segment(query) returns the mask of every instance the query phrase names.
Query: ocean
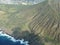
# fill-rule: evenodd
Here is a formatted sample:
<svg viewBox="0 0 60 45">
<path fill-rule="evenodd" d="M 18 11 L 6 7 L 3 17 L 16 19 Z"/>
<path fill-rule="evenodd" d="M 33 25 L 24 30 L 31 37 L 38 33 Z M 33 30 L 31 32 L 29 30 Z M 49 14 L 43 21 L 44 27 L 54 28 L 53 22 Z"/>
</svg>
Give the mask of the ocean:
<svg viewBox="0 0 60 45">
<path fill-rule="evenodd" d="M 18 40 L 20 39 L 16 40 L 15 38 L 4 33 L 2 32 L 4 31 L 0 31 L 0 45 L 29 45 L 28 42 L 29 41 L 24 41 L 24 39 Z"/>
</svg>

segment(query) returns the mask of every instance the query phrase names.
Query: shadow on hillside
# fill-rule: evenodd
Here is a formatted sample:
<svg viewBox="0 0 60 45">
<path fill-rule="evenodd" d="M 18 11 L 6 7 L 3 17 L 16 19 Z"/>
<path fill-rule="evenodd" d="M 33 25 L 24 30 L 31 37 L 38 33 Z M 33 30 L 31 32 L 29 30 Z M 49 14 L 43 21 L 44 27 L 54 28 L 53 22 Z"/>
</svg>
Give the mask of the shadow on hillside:
<svg viewBox="0 0 60 45">
<path fill-rule="evenodd" d="M 12 29 L 13 31 L 12 35 L 17 39 L 22 39 L 22 38 L 26 40 L 28 40 L 30 45 L 44 45 L 44 44 L 41 37 L 37 35 L 33 34 L 35 33 L 31 33 L 28 31 L 23 31 L 18 27 Z"/>
</svg>

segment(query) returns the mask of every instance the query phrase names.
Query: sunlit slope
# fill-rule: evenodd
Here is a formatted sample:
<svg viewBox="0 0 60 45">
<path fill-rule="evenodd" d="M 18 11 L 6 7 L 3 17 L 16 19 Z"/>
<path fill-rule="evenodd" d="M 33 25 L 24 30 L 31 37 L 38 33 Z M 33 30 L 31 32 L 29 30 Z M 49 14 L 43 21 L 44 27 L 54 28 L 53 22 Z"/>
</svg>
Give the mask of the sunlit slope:
<svg viewBox="0 0 60 45">
<path fill-rule="evenodd" d="M 41 34 L 44 36 L 46 36 L 51 39 L 54 40 L 52 39 L 60 41 L 60 2 L 59 4 L 60 1 L 59 0 L 55 0 L 51 1 L 53 0 L 48 0 L 47 2 L 47 0 L 44 2 L 36 5 L 36 10 L 39 10 L 35 12 L 37 13 L 34 13 L 35 15 L 32 20 L 30 24 L 29 25 L 30 30 L 36 34 L 40 35 Z"/>
<path fill-rule="evenodd" d="M 33 15 L 32 15 L 35 9 L 34 10 L 33 6 L 30 6 L 26 5 L 28 6 L 20 5 L 6 5 L 0 4 L 0 28 L 6 29 L 10 29 L 9 30 L 15 27 L 27 28 L 26 23 L 30 20 Z M 30 12 L 31 12 L 31 13 L 30 14 Z"/>
<path fill-rule="evenodd" d="M 52 39 L 57 40 L 59 41 L 60 40 L 60 10 L 59 9 L 60 9 L 60 4 L 55 2 L 60 2 L 60 1 L 57 0 L 57 1 L 55 0 L 52 1 L 50 0 L 48 1 L 47 0 L 38 4 L 32 6 L 29 6 L 27 5 L 27 6 L 24 6 L 24 5 L 0 5 L 0 26 L 1 28 L 6 28 L 6 29 L 9 29 L 9 30 L 15 27 L 19 27 L 23 29 L 28 28 L 28 24 L 29 24 L 29 28 L 31 31 L 34 32 L 35 34 L 39 35 L 39 34 L 42 34 L 43 36 L 46 36 Z M 51 2 L 50 1 L 51 1 Z"/>
</svg>

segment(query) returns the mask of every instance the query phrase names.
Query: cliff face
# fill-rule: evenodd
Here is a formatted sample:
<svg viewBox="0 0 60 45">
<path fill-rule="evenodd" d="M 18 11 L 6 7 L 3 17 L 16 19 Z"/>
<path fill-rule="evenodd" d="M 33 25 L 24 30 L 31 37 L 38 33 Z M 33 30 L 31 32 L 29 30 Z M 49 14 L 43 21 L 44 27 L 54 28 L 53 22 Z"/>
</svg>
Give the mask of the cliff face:
<svg viewBox="0 0 60 45">
<path fill-rule="evenodd" d="M 46 35 L 57 41 L 57 40 L 60 41 L 60 2 L 59 4 L 60 0 L 47 0 L 49 1 L 46 0 L 46 1 L 42 3 L 41 2 L 39 6 L 39 3 L 37 7 L 36 5 L 37 9 L 36 7 L 36 12 L 34 13 L 35 15 L 32 20 L 30 24 L 29 25 L 30 28 L 32 32 L 39 35 L 42 34 L 43 36 L 47 36 Z"/>
</svg>

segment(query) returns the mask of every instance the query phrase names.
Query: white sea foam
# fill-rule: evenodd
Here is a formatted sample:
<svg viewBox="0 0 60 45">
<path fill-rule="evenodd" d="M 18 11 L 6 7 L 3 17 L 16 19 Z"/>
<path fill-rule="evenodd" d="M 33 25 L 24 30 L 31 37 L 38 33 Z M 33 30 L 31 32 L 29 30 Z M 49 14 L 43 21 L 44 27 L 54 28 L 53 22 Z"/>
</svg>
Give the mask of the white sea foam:
<svg viewBox="0 0 60 45">
<path fill-rule="evenodd" d="M 28 42 L 29 41 L 24 41 L 24 39 L 20 40 L 17 40 L 13 37 L 8 35 L 2 31 L 0 31 L 0 37 L 6 37 L 10 40 L 14 42 L 20 42 L 20 44 L 29 45 Z"/>
</svg>

